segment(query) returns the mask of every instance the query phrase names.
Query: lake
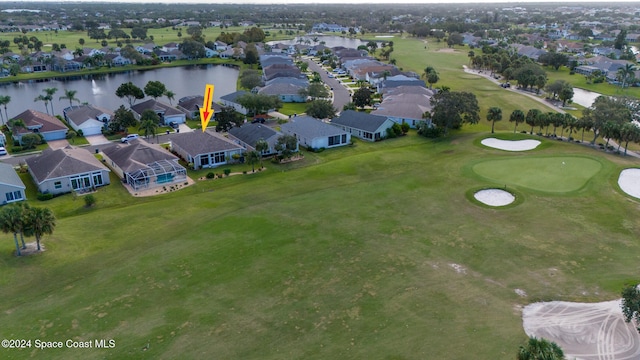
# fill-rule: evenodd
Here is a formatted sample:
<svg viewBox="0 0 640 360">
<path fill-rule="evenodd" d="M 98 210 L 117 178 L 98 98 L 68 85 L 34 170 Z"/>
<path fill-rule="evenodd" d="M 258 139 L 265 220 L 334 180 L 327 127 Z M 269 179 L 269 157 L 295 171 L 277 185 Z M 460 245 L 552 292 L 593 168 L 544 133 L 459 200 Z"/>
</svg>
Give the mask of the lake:
<svg viewBox="0 0 640 360">
<path fill-rule="evenodd" d="M 573 103 L 575 103 L 585 107 L 590 107 L 598 97 L 602 95 L 602 94 L 582 89 L 578 88 L 573 88 L 574 94 L 572 99 Z"/>
<path fill-rule="evenodd" d="M 165 84 L 166 88 L 176 94 L 171 104 L 175 105 L 181 97 L 192 95 L 203 95 L 206 83 L 215 85 L 214 100 L 218 101 L 220 97 L 236 91 L 236 87 L 239 71 L 235 68 L 219 65 L 190 65 L 192 66 L 153 69 L 155 70 L 136 70 L 118 73 L 95 75 L 75 76 L 44 80 L 36 80 L 13 83 L 0 84 L 0 94 L 11 96 L 11 102 L 6 106 L 10 119 L 28 109 L 31 109 L 46 113 L 43 101 L 33 101 L 37 97 L 44 94 L 43 89 L 48 88 L 58 88 L 53 97 L 53 107 L 56 114 L 62 114 L 62 109 L 69 106 L 69 101 L 64 99 L 59 100 L 59 96 L 64 96 L 64 89 L 77 91 L 75 97 L 84 102 L 110 110 L 115 110 L 121 105 L 130 106 L 125 98 L 118 98 L 115 94 L 116 89 L 122 84 L 130 81 L 143 90 L 148 81 L 159 81 Z M 165 96 L 157 100 L 169 103 Z"/>
</svg>

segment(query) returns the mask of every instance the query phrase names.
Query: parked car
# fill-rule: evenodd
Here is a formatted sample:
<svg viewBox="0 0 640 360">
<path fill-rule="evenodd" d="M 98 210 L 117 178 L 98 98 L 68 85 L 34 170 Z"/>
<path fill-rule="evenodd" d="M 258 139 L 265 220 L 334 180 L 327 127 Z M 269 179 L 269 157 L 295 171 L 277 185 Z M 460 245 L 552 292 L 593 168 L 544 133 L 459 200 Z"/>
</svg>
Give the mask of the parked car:
<svg viewBox="0 0 640 360">
<path fill-rule="evenodd" d="M 140 136 L 137 134 L 129 134 L 124 137 L 121 138 L 121 142 L 124 143 L 125 143 L 131 140 L 137 139 Z"/>
<path fill-rule="evenodd" d="M 5 147 L 0 147 L 0 156 L 5 155 L 7 155 L 7 151 Z"/>
<path fill-rule="evenodd" d="M 508 83 L 502 83 L 500 86 L 504 88 L 510 88 L 511 84 L 510 86 L 510 83 L 506 82 Z"/>
<path fill-rule="evenodd" d="M 170 123 L 169 121 L 169 126 L 174 129 L 178 129 L 179 128 L 179 124 L 177 122 L 171 121 Z"/>
</svg>

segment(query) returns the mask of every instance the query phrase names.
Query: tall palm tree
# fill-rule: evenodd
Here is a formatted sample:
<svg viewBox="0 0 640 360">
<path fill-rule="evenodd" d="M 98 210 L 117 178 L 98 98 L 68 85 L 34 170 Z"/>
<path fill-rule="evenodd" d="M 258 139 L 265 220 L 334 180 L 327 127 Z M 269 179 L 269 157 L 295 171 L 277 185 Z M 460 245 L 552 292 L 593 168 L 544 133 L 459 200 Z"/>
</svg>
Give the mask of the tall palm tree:
<svg viewBox="0 0 640 360">
<path fill-rule="evenodd" d="M 516 359 L 519 360 L 564 360 L 564 354 L 561 348 L 555 343 L 542 338 L 538 339 L 531 336 L 525 345 L 520 346 Z"/>
<path fill-rule="evenodd" d="M 16 247 L 16 252 L 17 256 L 21 256 L 20 245 L 18 241 L 17 234 L 21 226 L 22 219 L 23 215 L 22 209 L 15 205 L 6 205 L 0 213 L 0 231 L 7 233 L 13 233 L 14 240 Z"/>
<path fill-rule="evenodd" d="M 169 100 L 170 104 L 171 106 L 172 104 L 172 100 L 174 99 L 175 95 L 175 93 L 170 90 L 166 90 L 168 91 L 165 91 L 164 96 Z"/>
<path fill-rule="evenodd" d="M 492 122 L 491 134 L 492 133 L 494 133 L 494 126 L 496 121 L 501 121 L 502 119 L 502 112 L 501 108 L 497 107 L 490 107 L 488 111 L 487 116 L 487 120 Z"/>
<path fill-rule="evenodd" d="M 44 234 L 52 234 L 56 224 L 56 219 L 52 211 L 47 208 L 34 207 L 29 209 L 26 214 L 26 223 L 25 230 L 26 234 L 35 236 L 37 245 L 37 250 L 41 251 L 40 240 Z"/>
<path fill-rule="evenodd" d="M 74 106 L 72 105 L 73 101 L 80 103 L 80 100 L 74 96 L 78 93 L 77 92 L 76 90 L 72 90 L 64 89 L 65 96 L 60 96 L 59 99 L 60 100 L 64 99 L 69 100 L 70 106 L 70 107 Z"/>
<path fill-rule="evenodd" d="M 257 151 L 248 151 L 250 152 L 246 153 L 245 158 L 246 162 L 252 166 L 252 173 L 256 171 L 255 170 L 254 165 L 260 161 L 261 161 L 261 154 Z"/>
<path fill-rule="evenodd" d="M 55 115 L 55 112 L 53 106 L 53 95 L 59 90 L 56 88 L 46 88 L 42 90 L 45 92 L 46 96 L 50 103 L 52 112 L 51 115 Z"/>
<path fill-rule="evenodd" d="M 146 119 L 142 121 L 140 125 L 139 130 L 143 132 L 144 136 L 148 139 L 150 135 L 152 136 L 156 134 L 156 130 L 158 129 L 158 125 L 157 122 L 151 119 Z"/>
<path fill-rule="evenodd" d="M 512 112 L 510 116 L 509 121 L 515 123 L 514 129 L 514 133 L 516 133 L 516 131 L 518 124 L 524 122 L 525 120 L 525 115 L 523 111 L 519 109 L 517 109 Z"/>
<path fill-rule="evenodd" d="M 255 149 L 260 155 L 260 168 L 263 168 L 262 159 L 262 154 L 269 149 L 269 145 L 268 142 L 261 138 L 261 139 L 258 140 L 255 145 Z"/>
<path fill-rule="evenodd" d="M 49 100 L 46 96 L 42 95 L 38 95 L 34 100 L 34 102 L 43 101 L 45 105 L 45 109 L 47 113 L 48 114 L 49 114 L 48 109 L 49 111 L 48 104 Z"/>
<path fill-rule="evenodd" d="M 7 107 L 8 103 L 10 103 L 11 99 L 11 97 L 7 95 L 5 96 L 0 96 L 0 106 L 1 104 L 4 108 L 5 112 L 5 117 L 7 123 L 10 120 L 8 116 Z M 3 121 L 3 126 L 5 123 L 3 119 Z"/>
<path fill-rule="evenodd" d="M 618 77 L 622 80 L 622 88 L 624 89 L 627 80 L 631 78 L 633 76 L 636 69 L 634 65 L 629 63 L 628 62 L 625 66 L 618 69 L 617 72 Z"/>
</svg>

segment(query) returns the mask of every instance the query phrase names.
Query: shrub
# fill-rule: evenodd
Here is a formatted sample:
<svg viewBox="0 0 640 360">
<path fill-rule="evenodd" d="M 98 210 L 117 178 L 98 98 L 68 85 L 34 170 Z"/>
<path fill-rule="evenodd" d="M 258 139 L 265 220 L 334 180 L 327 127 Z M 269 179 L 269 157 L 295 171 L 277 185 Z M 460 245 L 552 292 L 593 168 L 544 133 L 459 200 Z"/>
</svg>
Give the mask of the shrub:
<svg viewBox="0 0 640 360">
<path fill-rule="evenodd" d="M 245 176 L 247 173 L 246 169 L 245 171 L 242 172 Z"/>
<path fill-rule="evenodd" d="M 24 149 L 20 146 L 14 146 L 11 148 L 11 152 L 19 152 L 23 150 Z"/>
<path fill-rule="evenodd" d="M 38 192 L 37 199 L 41 201 L 46 201 L 51 199 L 54 197 L 53 194 L 49 193 L 39 193 Z"/>
<path fill-rule="evenodd" d="M 212 179 L 215 178 L 215 174 L 213 172 L 209 172 L 206 174 L 206 178 L 208 179 Z"/>
<path fill-rule="evenodd" d="M 89 194 L 85 196 L 84 197 L 84 202 L 86 207 L 90 207 L 94 205 L 96 202 L 96 200 L 93 194 Z"/>
<path fill-rule="evenodd" d="M 424 126 L 426 127 L 421 127 L 419 131 L 419 134 L 424 136 L 428 138 L 438 138 L 444 135 L 444 128 L 436 127 L 430 127 Z"/>
<path fill-rule="evenodd" d="M 575 70 L 574 72 L 573 70 L 569 72 L 569 75 L 574 75 L 575 74 Z"/>
<path fill-rule="evenodd" d="M 227 169 L 229 168 L 223 170 L 225 176 L 229 176 L 231 172 L 231 169 Z"/>
</svg>

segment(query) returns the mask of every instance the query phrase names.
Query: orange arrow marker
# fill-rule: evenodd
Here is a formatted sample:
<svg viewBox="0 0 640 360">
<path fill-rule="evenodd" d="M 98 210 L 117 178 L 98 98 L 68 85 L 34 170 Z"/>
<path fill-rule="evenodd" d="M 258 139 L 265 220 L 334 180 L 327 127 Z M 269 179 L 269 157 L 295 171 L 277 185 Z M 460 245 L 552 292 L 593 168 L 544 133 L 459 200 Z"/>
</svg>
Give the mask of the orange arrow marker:
<svg viewBox="0 0 640 360">
<path fill-rule="evenodd" d="M 202 108 L 200 108 L 200 114 L 202 129 L 203 133 L 205 131 L 208 124 L 213 113 L 211 108 L 213 95 L 214 91 L 214 85 L 207 84 L 205 89 L 204 98 L 204 102 Z"/>
</svg>

